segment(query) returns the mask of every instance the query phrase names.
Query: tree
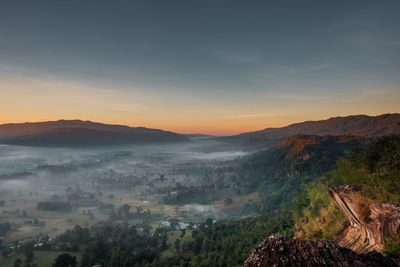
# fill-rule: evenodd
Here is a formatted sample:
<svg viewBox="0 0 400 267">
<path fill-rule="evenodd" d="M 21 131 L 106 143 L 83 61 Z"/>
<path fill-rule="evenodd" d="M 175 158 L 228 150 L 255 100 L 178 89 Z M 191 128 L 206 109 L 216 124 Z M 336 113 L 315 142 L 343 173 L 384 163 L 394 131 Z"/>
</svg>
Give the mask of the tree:
<svg viewBox="0 0 400 267">
<path fill-rule="evenodd" d="M 55 267 L 76 267 L 77 265 L 77 261 L 75 256 L 71 256 L 71 255 L 67 253 L 63 253 L 59 255 L 58 255 L 54 262 L 52 266 Z"/>
<path fill-rule="evenodd" d="M 181 232 L 180 237 L 183 238 L 185 236 L 186 232 L 186 230 L 185 229 L 181 229 Z"/>
<path fill-rule="evenodd" d="M 25 251 L 26 262 L 31 262 L 33 259 L 34 258 L 34 254 L 32 250 L 29 250 Z"/>
<path fill-rule="evenodd" d="M 118 247 L 114 248 L 113 248 L 111 257 L 110 262 L 111 260 L 111 267 L 116 267 L 123 266 L 125 257 L 126 257 L 125 253 Z"/>
<path fill-rule="evenodd" d="M 174 247 L 177 253 L 179 254 L 180 244 L 180 239 L 179 238 L 175 240 L 174 243 Z"/>
<path fill-rule="evenodd" d="M 120 209 L 120 215 L 126 218 L 129 216 L 129 213 L 131 206 L 127 204 L 125 204 L 121 206 Z"/>
<path fill-rule="evenodd" d="M 14 262 L 14 263 L 13 267 L 20 267 L 22 263 L 22 260 L 19 258 L 17 258 Z"/>
<path fill-rule="evenodd" d="M 144 209 L 143 208 L 142 206 L 136 206 L 136 212 L 137 214 L 142 213 L 140 212 Z"/>
<path fill-rule="evenodd" d="M 224 202 L 225 206 L 228 206 L 232 204 L 233 203 L 233 199 L 229 197 L 225 199 Z"/>
</svg>

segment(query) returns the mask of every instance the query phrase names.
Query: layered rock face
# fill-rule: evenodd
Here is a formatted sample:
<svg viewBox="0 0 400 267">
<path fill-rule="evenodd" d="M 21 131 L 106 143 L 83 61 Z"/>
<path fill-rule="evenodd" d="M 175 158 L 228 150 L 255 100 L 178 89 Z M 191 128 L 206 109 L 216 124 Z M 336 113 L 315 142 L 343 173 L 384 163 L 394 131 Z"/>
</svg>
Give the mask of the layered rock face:
<svg viewBox="0 0 400 267">
<path fill-rule="evenodd" d="M 341 247 L 330 241 L 320 241 L 314 242 L 309 240 L 293 239 L 288 238 L 278 235 L 272 235 L 254 250 L 250 258 L 245 261 L 244 267 L 291 266 L 320 266 L 361 267 L 361 266 L 370 267 L 397 266 L 393 261 L 374 251 L 367 254 L 358 254 L 346 248 Z"/>
<path fill-rule="evenodd" d="M 337 237 L 334 242 L 322 240 L 315 242 L 308 240 L 286 238 L 278 235 L 273 235 L 268 238 L 254 250 L 250 258 L 245 261 L 244 266 L 249 267 L 257 266 L 261 267 L 272 266 L 356 266 L 398 266 L 390 259 L 375 251 L 381 251 L 384 247 L 385 238 L 396 236 L 400 231 L 400 205 L 388 203 L 378 203 L 372 202 L 365 198 L 362 193 L 365 189 L 365 185 L 352 185 L 342 184 L 330 188 L 328 193 L 331 198 L 345 215 L 349 222 L 349 226 L 344 229 Z"/>
<path fill-rule="evenodd" d="M 335 240 L 338 245 L 349 248 L 359 253 L 369 252 L 374 250 L 381 251 L 384 247 L 383 243 L 386 237 L 394 237 L 400 232 L 400 205 L 385 203 L 369 203 L 359 195 L 364 189 L 364 185 L 349 185 L 343 184 L 330 188 L 329 193 L 331 198 L 345 215 L 351 224 L 339 234 Z"/>
</svg>

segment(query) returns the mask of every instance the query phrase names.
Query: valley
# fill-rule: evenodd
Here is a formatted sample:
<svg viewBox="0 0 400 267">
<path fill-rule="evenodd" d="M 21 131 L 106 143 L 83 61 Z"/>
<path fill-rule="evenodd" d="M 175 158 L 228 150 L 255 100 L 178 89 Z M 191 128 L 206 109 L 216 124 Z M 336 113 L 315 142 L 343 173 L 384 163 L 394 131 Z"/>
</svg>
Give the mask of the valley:
<svg viewBox="0 0 400 267">
<path fill-rule="evenodd" d="M 172 218 L 177 218 L 184 224 L 199 223 L 210 217 L 216 219 L 230 217 L 232 212 L 224 203 L 225 198 L 232 199 L 234 210 L 239 210 L 248 201 L 258 198 L 256 194 L 240 195 L 230 188 L 228 182 L 224 183 L 222 175 L 215 170 L 229 167 L 234 160 L 248 153 L 240 150 L 229 151 L 203 152 L 218 144 L 218 140 L 200 139 L 184 145 L 132 146 L 86 149 L 57 149 L 1 145 L 1 200 L 4 204 L 0 209 L 0 220 L 12 222 L 12 231 L 5 237 L 4 242 L 38 240 L 44 236 L 53 237 L 77 225 L 89 227 L 97 222 L 126 220 L 130 223 L 160 225 Z M 69 205 L 64 209 L 62 203 Z M 55 206 L 46 207 L 45 203 Z"/>
<path fill-rule="evenodd" d="M 369 247 L 357 241 L 360 235 L 356 230 L 345 230 L 349 222 L 347 210 L 338 210 L 339 204 L 329 197 L 331 187 L 342 183 L 361 184 L 368 189 L 356 199 L 363 199 L 373 207 L 381 207 L 376 202 L 399 203 L 397 160 L 400 142 L 397 135 L 390 136 L 320 135 L 295 134 L 274 146 L 247 144 L 218 137 L 198 135 L 186 136 L 188 141 L 178 143 L 134 144 L 77 147 L 73 146 L 13 145 L 5 143 L 0 145 L 0 235 L 2 239 L 1 249 L 5 266 L 10 266 L 20 258 L 29 263 L 51 262 L 56 252 L 77 256 L 80 266 L 89 266 L 98 263 L 106 265 L 114 261 L 130 266 L 135 262 L 141 262 L 139 266 L 150 264 L 154 266 L 174 266 L 189 264 L 193 266 L 240 266 L 249 256 L 253 249 L 272 233 L 291 238 L 318 240 L 322 238 L 335 241 L 348 248 L 356 248 L 369 253 Z M 376 233 L 381 243 L 370 246 L 385 252 L 387 234 Z M 384 222 L 377 221 L 372 224 L 379 228 Z M 123 251 L 134 251 L 134 254 L 117 254 Z M 394 225 L 390 235 L 399 232 Z M 352 210 L 360 209 L 356 201 Z M 359 257 L 349 253 L 350 260 Z M 71 140 L 69 136 L 63 136 L 63 140 Z M 375 191 L 373 184 L 381 185 Z M 376 215 L 382 212 L 373 208 Z M 95 254 L 102 249 L 104 254 Z M 387 251 L 396 257 L 396 252 Z"/>
</svg>

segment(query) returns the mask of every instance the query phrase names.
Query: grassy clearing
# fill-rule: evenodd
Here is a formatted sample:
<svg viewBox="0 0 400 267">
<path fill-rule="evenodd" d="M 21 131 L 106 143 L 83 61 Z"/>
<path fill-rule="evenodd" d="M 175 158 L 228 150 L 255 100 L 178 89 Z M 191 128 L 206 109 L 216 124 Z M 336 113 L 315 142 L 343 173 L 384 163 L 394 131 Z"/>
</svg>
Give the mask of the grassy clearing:
<svg viewBox="0 0 400 267">
<path fill-rule="evenodd" d="M 257 192 L 255 192 L 250 194 L 242 196 L 233 196 L 227 195 L 227 197 L 229 196 L 232 198 L 233 202 L 228 206 L 225 205 L 225 199 L 221 199 L 212 203 L 212 204 L 216 206 L 222 211 L 225 213 L 230 214 L 240 210 L 243 206 L 245 204 L 250 200 L 255 200 L 259 197 Z"/>
<path fill-rule="evenodd" d="M 34 251 L 34 259 L 33 263 L 36 263 L 38 266 L 43 267 L 51 267 L 54 262 L 55 258 L 59 255 L 63 253 L 68 253 L 72 255 L 77 257 L 78 261 L 80 260 L 80 253 L 71 252 L 59 251 Z M 25 260 L 23 253 L 16 253 L 4 259 L 0 260 L 0 266 L 3 267 L 12 267 L 14 263 L 15 260 L 19 258 L 24 262 Z"/>
</svg>

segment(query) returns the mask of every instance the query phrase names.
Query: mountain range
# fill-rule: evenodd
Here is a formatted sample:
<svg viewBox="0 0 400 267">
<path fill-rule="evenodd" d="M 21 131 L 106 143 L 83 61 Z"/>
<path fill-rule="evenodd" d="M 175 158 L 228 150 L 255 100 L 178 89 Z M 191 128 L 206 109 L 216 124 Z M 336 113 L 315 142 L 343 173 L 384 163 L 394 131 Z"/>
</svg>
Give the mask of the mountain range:
<svg viewBox="0 0 400 267">
<path fill-rule="evenodd" d="M 187 137 L 176 133 L 161 130 L 142 127 L 131 127 L 120 125 L 112 125 L 80 120 L 60 120 L 56 121 L 52 121 L 32 123 L 17 123 L 0 125 L 0 142 L 6 144 L 34 146 L 64 147 L 77 146 L 92 146 L 109 145 L 153 143 L 162 143 L 185 142 L 189 140 Z"/>
<path fill-rule="evenodd" d="M 324 136 L 331 135 L 335 136 L 340 135 L 350 135 L 368 137 L 375 137 L 400 133 L 400 113 L 394 113 L 392 114 L 386 114 L 375 116 L 359 115 L 355 115 L 343 117 L 336 117 L 325 120 L 311 121 L 307 121 L 293 124 L 279 128 L 268 128 L 258 131 L 243 133 L 237 135 L 225 137 L 223 139 L 248 145 L 267 146 L 273 146 L 279 144 L 287 137 L 300 134 L 309 135 L 317 135 Z"/>
<path fill-rule="evenodd" d="M 0 143 L 17 145 L 40 146 L 88 146 L 149 143 L 162 143 L 183 142 L 188 141 L 194 137 L 212 138 L 212 136 L 196 135 L 184 135 L 167 131 L 142 127 L 132 127 L 121 125 L 113 125 L 81 120 L 59 120 L 57 121 L 17 123 L 12 123 L 0 125 Z M 375 137 L 400 133 L 400 113 L 386 114 L 377 116 L 357 115 L 331 118 L 326 120 L 300 122 L 283 127 L 277 128 L 268 128 L 258 131 L 243 133 L 232 136 L 218 138 L 232 144 L 237 144 L 261 147 L 277 145 L 281 143 L 288 137 L 301 134 L 302 135 L 336 136 L 343 135 L 349 135 L 367 137 Z"/>
</svg>

